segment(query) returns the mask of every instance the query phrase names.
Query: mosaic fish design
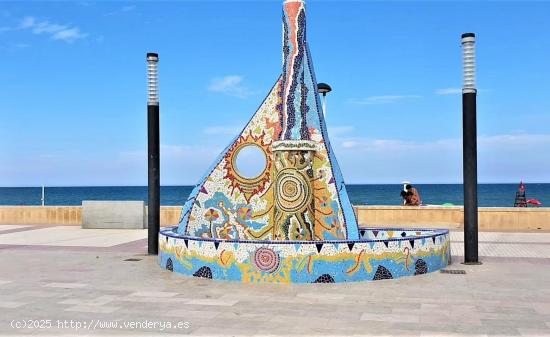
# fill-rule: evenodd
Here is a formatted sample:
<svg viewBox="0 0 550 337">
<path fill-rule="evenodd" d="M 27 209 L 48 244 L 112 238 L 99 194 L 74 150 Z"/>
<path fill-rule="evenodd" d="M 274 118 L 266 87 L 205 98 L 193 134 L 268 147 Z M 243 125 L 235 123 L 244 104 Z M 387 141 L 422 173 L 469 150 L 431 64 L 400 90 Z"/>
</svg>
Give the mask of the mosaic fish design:
<svg viewBox="0 0 550 337">
<path fill-rule="evenodd" d="M 242 131 L 220 155 L 192 192 L 184 207 L 178 230 L 178 234 L 209 239 L 262 240 L 293 240 L 297 241 L 359 239 L 359 232 L 356 218 L 349 200 L 341 172 L 329 142 L 310 54 L 306 38 L 306 14 L 304 1 L 284 1 L 283 8 L 283 56 L 282 73 L 261 105 Z M 266 166 L 257 177 L 247 177 L 239 172 L 236 161 L 240 151 L 249 146 L 259 148 L 265 157 Z"/>
</svg>

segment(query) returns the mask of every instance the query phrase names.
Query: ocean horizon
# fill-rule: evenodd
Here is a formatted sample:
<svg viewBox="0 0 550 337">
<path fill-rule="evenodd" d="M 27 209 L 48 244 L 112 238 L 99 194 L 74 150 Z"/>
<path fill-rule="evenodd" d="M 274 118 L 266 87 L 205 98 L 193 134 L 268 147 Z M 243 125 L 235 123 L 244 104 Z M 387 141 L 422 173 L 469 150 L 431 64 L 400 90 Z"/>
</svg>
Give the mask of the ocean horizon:
<svg viewBox="0 0 550 337">
<path fill-rule="evenodd" d="M 45 205 L 56 206 L 65 205 L 70 206 L 81 205 L 83 200 L 144 200 L 147 204 L 147 186 L 68 186 L 64 187 L 45 187 Z M 351 184 L 346 185 L 351 202 L 355 205 L 402 205 L 400 194 L 403 184 Z M 439 205 L 446 204 L 463 205 L 463 184 L 413 184 L 418 189 L 424 205 Z M 518 189 L 518 183 L 505 183 L 501 184 L 478 184 L 478 203 L 480 207 L 512 207 L 514 203 L 515 193 Z M 0 204 L 5 206 L 14 205 L 41 205 L 41 187 L 0 187 Z M 180 206 L 184 204 L 194 186 L 161 186 L 161 206 Z M 550 204 L 550 183 L 526 183 L 526 195 L 528 199 L 537 199 L 545 206 Z"/>
</svg>

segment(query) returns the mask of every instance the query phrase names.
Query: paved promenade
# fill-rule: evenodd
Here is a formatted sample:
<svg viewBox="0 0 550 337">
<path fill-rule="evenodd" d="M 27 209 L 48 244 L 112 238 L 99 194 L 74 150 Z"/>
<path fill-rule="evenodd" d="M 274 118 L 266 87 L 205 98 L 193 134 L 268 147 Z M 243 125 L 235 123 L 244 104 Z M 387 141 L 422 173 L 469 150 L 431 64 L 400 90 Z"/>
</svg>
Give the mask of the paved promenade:
<svg viewBox="0 0 550 337">
<path fill-rule="evenodd" d="M 0 335 L 64 335 L 95 336 L 100 335 L 165 336 L 186 334 L 193 335 L 261 336 L 318 335 L 336 336 L 369 335 L 435 336 L 444 335 L 483 336 L 498 335 L 550 336 L 550 233 L 480 233 L 481 266 L 467 266 L 460 264 L 463 246 L 461 232 L 452 232 L 453 263 L 448 269 L 465 270 L 466 274 L 431 273 L 414 277 L 365 283 L 298 285 L 247 285 L 184 277 L 158 268 L 155 257 L 146 256 L 146 230 L 85 230 L 70 226 L 0 226 Z"/>
</svg>

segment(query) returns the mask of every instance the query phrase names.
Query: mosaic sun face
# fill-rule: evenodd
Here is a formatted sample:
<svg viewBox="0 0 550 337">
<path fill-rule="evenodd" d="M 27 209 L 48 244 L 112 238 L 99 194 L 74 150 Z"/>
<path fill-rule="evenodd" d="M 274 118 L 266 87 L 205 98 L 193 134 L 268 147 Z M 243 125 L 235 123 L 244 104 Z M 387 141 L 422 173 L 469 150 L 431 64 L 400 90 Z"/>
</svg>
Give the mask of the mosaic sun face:
<svg viewBox="0 0 550 337">
<path fill-rule="evenodd" d="M 271 170 L 271 148 L 264 143 L 263 139 L 265 135 L 255 136 L 249 133 L 248 135 L 239 137 L 239 138 L 228 151 L 225 156 L 224 166 L 225 174 L 224 179 L 228 179 L 230 182 L 231 193 L 234 194 L 236 190 L 240 192 L 249 204 L 251 197 L 263 191 L 270 180 Z M 252 146 L 261 150 L 265 158 L 265 166 L 261 173 L 254 177 L 247 177 L 239 171 L 237 164 L 237 159 L 241 151 L 246 148 Z"/>
</svg>

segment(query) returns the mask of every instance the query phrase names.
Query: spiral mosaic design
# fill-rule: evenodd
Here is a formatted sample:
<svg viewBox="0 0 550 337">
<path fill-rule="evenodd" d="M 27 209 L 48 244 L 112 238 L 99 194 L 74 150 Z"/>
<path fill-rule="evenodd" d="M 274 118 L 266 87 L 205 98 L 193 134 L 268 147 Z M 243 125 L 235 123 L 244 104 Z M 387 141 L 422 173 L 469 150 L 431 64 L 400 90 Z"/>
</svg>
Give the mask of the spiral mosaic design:
<svg viewBox="0 0 550 337">
<path fill-rule="evenodd" d="M 294 213 L 304 210 L 311 199 L 312 194 L 309 183 L 303 175 L 294 169 L 290 168 L 281 170 L 277 177 L 277 183 L 275 191 L 275 198 L 278 206 L 283 212 Z"/>
<path fill-rule="evenodd" d="M 254 253 L 253 259 L 255 264 L 258 269 L 265 272 L 272 273 L 277 270 L 280 260 L 279 255 L 272 250 L 268 248 L 260 247 Z"/>
</svg>

